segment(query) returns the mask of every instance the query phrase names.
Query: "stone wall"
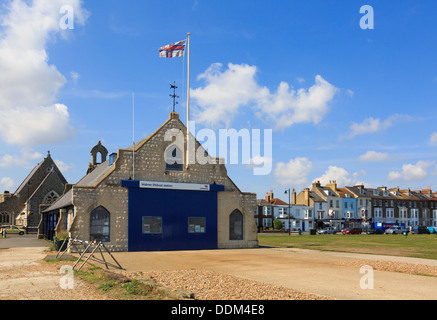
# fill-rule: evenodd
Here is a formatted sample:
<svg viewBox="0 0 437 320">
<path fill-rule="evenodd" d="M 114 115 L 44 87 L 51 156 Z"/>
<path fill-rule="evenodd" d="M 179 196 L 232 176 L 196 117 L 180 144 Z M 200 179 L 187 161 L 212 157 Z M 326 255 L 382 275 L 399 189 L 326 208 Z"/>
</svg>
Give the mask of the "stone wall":
<svg viewBox="0 0 437 320">
<path fill-rule="evenodd" d="M 230 248 L 252 248 L 258 246 L 256 225 L 253 213 L 256 207 L 256 194 L 247 193 L 231 192 L 218 192 L 218 247 L 223 249 Z M 243 215 L 243 231 L 244 239 L 242 240 L 229 240 L 229 231 L 230 227 L 229 222 L 229 215 L 235 210 L 239 210 Z"/>
<path fill-rule="evenodd" d="M 127 251 L 128 217 L 128 189 L 120 187 L 109 186 L 105 183 L 101 183 L 97 188 L 73 187 L 73 193 L 75 216 L 70 229 L 71 237 L 86 241 L 90 240 L 90 213 L 99 206 L 103 207 L 111 213 L 110 226 L 110 243 L 104 243 L 111 251 Z"/>
<path fill-rule="evenodd" d="M 61 196 L 64 190 L 65 184 L 63 179 L 53 170 L 44 180 L 40 186 L 31 196 L 29 200 L 29 208 L 28 208 L 31 213 L 27 218 L 28 227 L 37 227 L 39 224 L 41 219 L 40 208 L 40 204 L 45 204 L 44 201 L 46 197 L 50 192 L 54 191 L 59 196 Z"/>
</svg>

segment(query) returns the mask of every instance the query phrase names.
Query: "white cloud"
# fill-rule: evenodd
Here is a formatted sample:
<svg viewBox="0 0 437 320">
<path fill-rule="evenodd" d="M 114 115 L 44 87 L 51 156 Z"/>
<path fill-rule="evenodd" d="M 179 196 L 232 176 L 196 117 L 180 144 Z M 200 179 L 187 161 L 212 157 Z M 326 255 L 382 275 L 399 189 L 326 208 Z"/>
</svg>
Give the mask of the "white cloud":
<svg viewBox="0 0 437 320">
<path fill-rule="evenodd" d="M 80 77 L 79 73 L 78 73 L 74 71 L 73 71 L 69 73 L 71 74 L 70 75 L 72 79 L 74 85 L 76 85 L 78 80 Z"/>
<path fill-rule="evenodd" d="M 272 164 L 273 160 L 271 157 L 265 157 L 257 155 L 257 156 L 254 157 L 250 159 L 250 165 L 253 166 L 259 166 L 265 164 Z"/>
<path fill-rule="evenodd" d="M 404 164 L 402 167 L 402 171 L 393 171 L 389 173 L 387 178 L 389 181 L 398 180 L 409 182 L 412 181 L 422 181 L 426 179 L 428 175 L 428 169 L 432 166 L 433 162 L 431 161 L 425 161 L 421 160 L 414 164 Z"/>
<path fill-rule="evenodd" d="M 60 160 L 55 160 L 55 162 L 59 170 L 63 173 L 64 173 L 73 168 L 74 168 L 74 164 L 68 164 Z"/>
<path fill-rule="evenodd" d="M 370 117 L 364 120 L 360 123 L 353 123 L 350 127 L 350 132 L 344 138 L 353 138 L 359 135 L 367 134 L 371 134 L 381 132 L 391 127 L 397 122 L 404 120 L 411 120 L 411 116 L 406 115 L 395 114 L 384 120 L 377 118 Z"/>
<path fill-rule="evenodd" d="M 276 93 L 263 96 L 259 99 L 257 108 L 260 110 L 259 116 L 267 119 L 274 123 L 277 129 L 281 129 L 286 128 L 298 123 L 310 123 L 317 124 L 321 122 L 330 109 L 329 104 L 333 99 L 337 89 L 318 74 L 315 78 L 315 84 L 307 90 L 303 89 L 295 90 L 286 82 L 281 82 Z"/>
<path fill-rule="evenodd" d="M 299 158 L 291 159 L 288 163 L 280 162 L 278 163 L 274 171 L 274 175 L 279 183 L 284 186 L 292 186 L 297 189 L 308 186 L 308 179 L 307 177 L 311 171 L 313 167 L 312 162 L 306 158 L 302 157 L 297 157 Z"/>
<path fill-rule="evenodd" d="M 14 179 L 7 177 L 0 179 L 0 192 L 7 191 L 11 191 L 12 189 L 15 185 Z"/>
<path fill-rule="evenodd" d="M 437 144 L 437 132 L 435 132 L 431 134 L 430 139 L 430 143 L 434 145 L 435 144 Z"/>
<path fill-rule="evenodd" d="M 43 155 L 40 153 L 27 148 L 25 148 L 21 150 L 19 155 L 13 155 L 7 154 L 3 155 L 0 159 L 0 168 L 9 168 L 14 166 L 21 167 L 30 168 L 34 166 L 35 161 L 43 158 Z"/>
<path fill-rule="evenodd" d="M 67 81 L 54 65 L 50 65 L 46 48 L 48 42 L 53 40 L 58 35 L 66 38 L 72 30 L 62 30 L 60 26 L 60 8 L 65 5 L 70 5 L 73 9 L 76 24 L 84 24 L 88 14 L 82 7 L 82 0 L 35 0 L 31 2 L 20 0 L 10 0 L 6 6 L 7 13 L 0 20 L 1 31 L 0 36 L 0 135 L 6 142 L 30 146 L 39 143 L 49 143 L 61 141 L 73 133 L 72 127 L 69 123 L 68 108 L 64 105 L 56 103 L 57 94 Z"/>
<path fill-rule="evenodd" d="M 368 151 L 368 152 L 364 154 L 359 157 L 359 160 L 365 162 L 379 162 L 388 160 L 389 156 L 389 154 L 387 153 L 378 152 L 374 151 Z"/>
<path fill-rule="evenodd" d="M 68 108 L 62 104 L 56 104 L 46 107 L 42 106 L 36 107 L 15 108 L 7 111 L 0 109 L 0 134 L 4 141 L 11 144 L 16 144 L 28 146 L 60 142 L 65 141 L 74 134 L 75 130 L 69 123 L 69 115 Z"/>
<path fill-rule="evenodd" d="M 194 114 L 196 121 L 213 127 L 221 122 L 228 126 L 234 117 L 238 113 L 240 106 L 248 104 L 254 97 L 260 89 L 255 81 L 256 67 L 243 64 L 242 65 L 228 64 L 228 69 L 221 73 L 222 64 L 218 63 L 214 63 L 202 74 L 197 77 L 206 81 L 207 86 L 191 90 L 191 96 L 195 102 L 197 108 L 195 109 Z"/>
<path fill-rule="evenodd" d="M 303 89 L 295 90 L 287 82 L 281 82 L 276 92 L 272 93 L 268 88 L 260 86 L 256 79 L 257 67 L 244 64 L 238 65 L 229 63 L 226 70 L 222 72 L 222 64 L 214 63 L 202 74 L 197 79 L 206 81 L 206 86 L 192 90 L 191 94 L 194 102 L 194 114 L 196 121 L 214 127 L 221 123 L 228 126 L 243 107 L 251 106 L 259 117 L 271 122 L 276 129 L 283 129 L 297 123 L 319 123 L 330 109 L 329 104 L 338 90 L 319 75 L 315 76 L 315 84 L 307 90 Z"/>
<path fill-rule="evenodd" d="M 356 185 L 359 184 L 366 184 L 358 179 L 360 175 L 366 175 L 366 172 L 363 170 L 353 173 L 351 177 L 350 173 L 346 169 L 335 166 L 329 166 L 327 171 L 320 177 L 313 181 L 320 181 L 321 184 L 324 185 L 328 184 L 331 181 L 335 181 L 339 187 Z"/>
</svg>

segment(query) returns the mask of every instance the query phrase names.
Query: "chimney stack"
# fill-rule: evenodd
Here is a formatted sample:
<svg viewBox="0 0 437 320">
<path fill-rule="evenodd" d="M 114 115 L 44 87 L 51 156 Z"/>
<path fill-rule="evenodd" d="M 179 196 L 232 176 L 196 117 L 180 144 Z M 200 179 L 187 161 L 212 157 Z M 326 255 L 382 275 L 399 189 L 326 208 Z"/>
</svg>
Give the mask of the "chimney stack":
<svg viewBox="0 0 437 320">
<path fill-rule="evenodd" d="M 336 180 L 333 180 L 326 186 L 329 187 L 331 190 L 336 191 L 337 187 L 337 185 Z"/>
<path fill-rule="evenodd" d="M 305 188 L 304 191 L 304 203 L 307 207 L 308 206 L 310 205 L 309 192 L 310 191 L 309 188 Z"/>
<path fill-rule="evenodd" d="M 312 183 L 312 188 L 321 187 L 320 181 L 317 181 L 315 182 Z"/>
</svg>

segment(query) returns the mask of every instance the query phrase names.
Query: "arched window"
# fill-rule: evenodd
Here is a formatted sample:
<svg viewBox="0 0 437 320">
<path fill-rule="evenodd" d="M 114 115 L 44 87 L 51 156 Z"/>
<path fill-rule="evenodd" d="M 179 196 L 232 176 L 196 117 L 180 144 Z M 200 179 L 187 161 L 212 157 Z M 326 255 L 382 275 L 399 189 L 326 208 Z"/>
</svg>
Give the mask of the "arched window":
<svg viewBox="0 0 437 320">
<path fill-rule="evenodd" d="M 0 225 L 3 224 L 7 224 L 11 223 L 9 221 L 9 214 L 5 212 L 1 213 L 0 214 Z"/>
<path fill-rule="evenodd" d="M 238 210 L 234 210 L 230 215 L 229 220 L 229 239 L 232 240 L 243 240 L 244 236 L 243 231 L 243 217 L 242 213 Z"/>
<path fill-rule="evenodd" d="M 183 169 L 183 152 L 175 145 L 171 145 L 166 149 L 165 154 L 166 170 L 169 171 L 182 171 Z"/>
<path fill-rule="evenodd" d="M 110 242 L 110 214 L 104 207 L 100 206 L 91 212 L 90 219 L 90 240 L 93 241 L 93 240 L 105 242 Z"/>
<path fill-rule="evenodd" d="M 55 202 L 59 197 L 58 193 L 54 192 L 56 191 L 51 191 L 44 197 L 43 204 L 51 204 Z"/>
<path fill-rule="evenodd" d="M 103 156 L 101 152 L 97 152 L 96 157 L 96 164 L 100 164 L 104 162 L 103 160 Z"/>
</svg>

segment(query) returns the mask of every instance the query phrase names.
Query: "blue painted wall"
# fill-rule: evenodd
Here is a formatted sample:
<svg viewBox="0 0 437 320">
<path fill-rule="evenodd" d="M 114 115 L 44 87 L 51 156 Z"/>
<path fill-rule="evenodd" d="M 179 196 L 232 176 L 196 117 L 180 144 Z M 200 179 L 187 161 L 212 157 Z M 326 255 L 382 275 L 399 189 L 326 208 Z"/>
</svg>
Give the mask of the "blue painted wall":
<svg viewBox="0 0 437 320">
<path fill-rule="evenodd" d="M 137 183 L 124 181 L 124 186 L 129 187 L 128 195 L 129 199 L 128 228 L 128 251 L 153 251 L 186 250 L 217 249 L 217 192 L 176 190 L 144 189 L 136 188 Z M 162 234 L 143 234 L 143 216 L 158 216 L 162 217 Z M 188 233 L 188 217 L 202 217 L 206 218 L 206 233 Z"/>
<path fill-rule="evenodd" d="M 351 218 L 355 219 L 359 218 L 357 216 L 357 199 L 355 198 L 342 198 L 342 217 L 340 218 L 345 218 L 345 214 L 349 211 L 349 212 L 353 212 L 353 216 Z"/>
</svg>

